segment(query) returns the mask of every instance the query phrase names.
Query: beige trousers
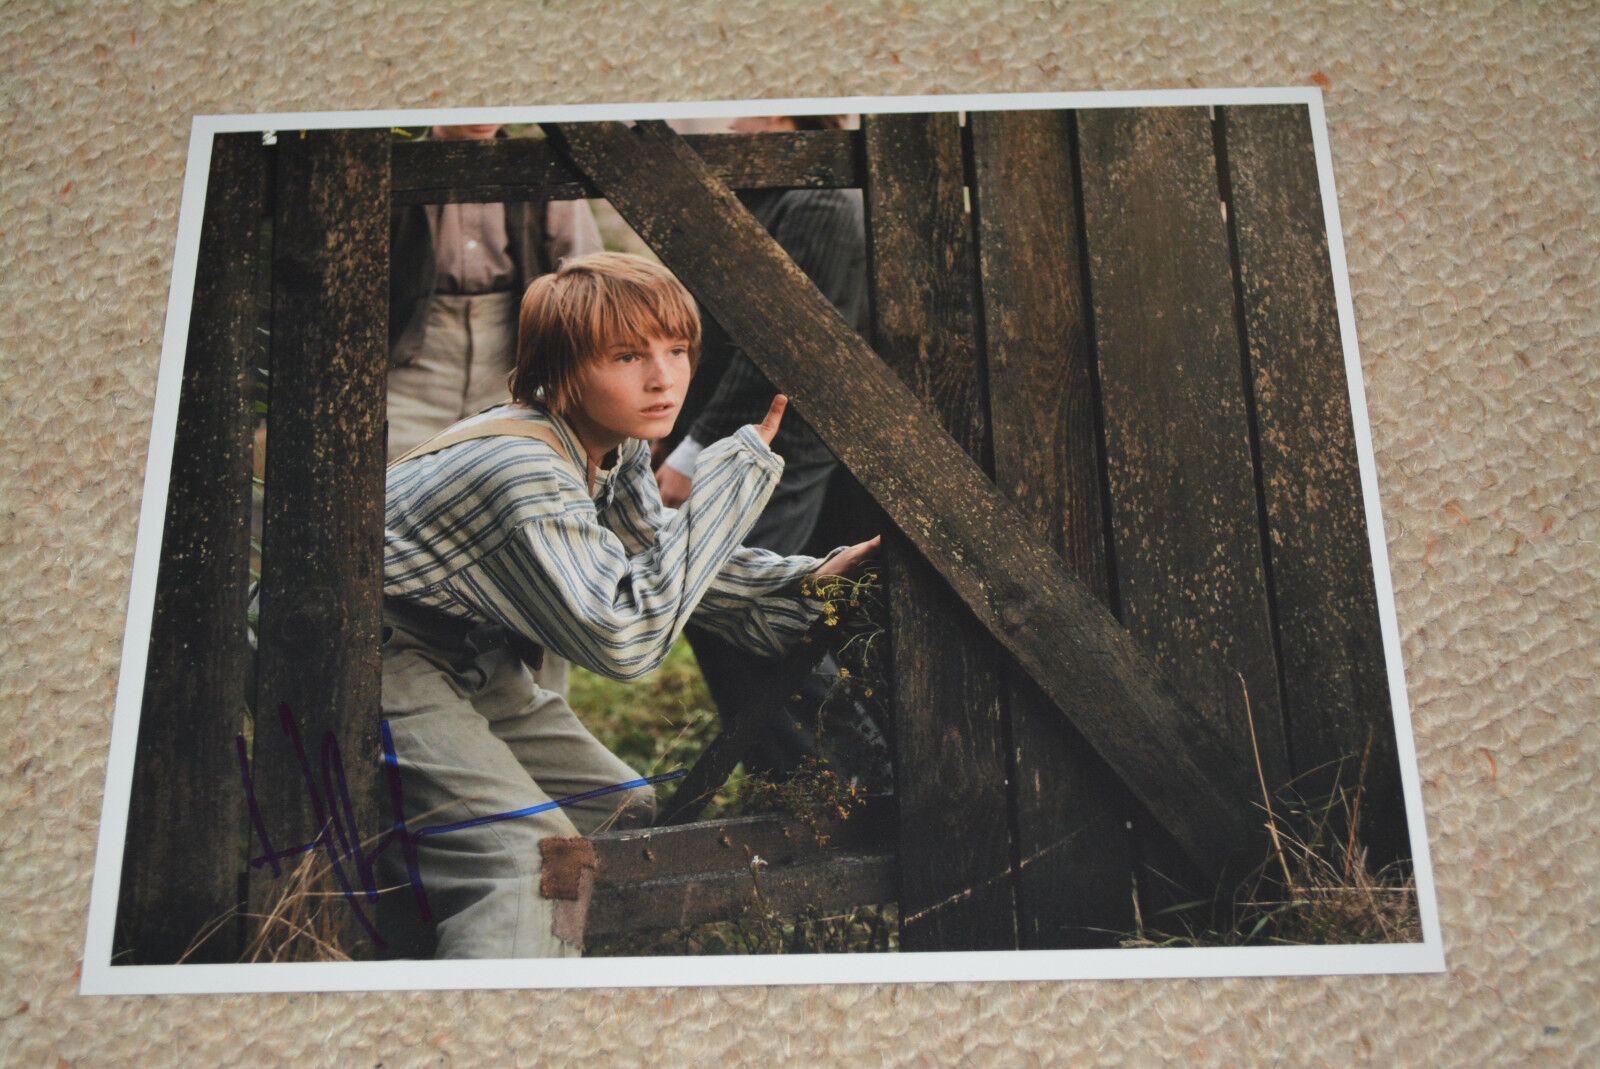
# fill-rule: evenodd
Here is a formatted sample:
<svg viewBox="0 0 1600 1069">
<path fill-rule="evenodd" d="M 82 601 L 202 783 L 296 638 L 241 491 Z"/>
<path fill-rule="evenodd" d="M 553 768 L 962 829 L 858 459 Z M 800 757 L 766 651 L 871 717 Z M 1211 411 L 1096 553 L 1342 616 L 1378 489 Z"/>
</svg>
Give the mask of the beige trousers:
<svg viewBox="0 0 1600 1069">
<path fill-rule="evenodd" d="M 654 811 L 654 788 L 646 785 L 608 793 L 567 806 L 432 834 L 426 831 L 515 812 L 637 780 L 640 776 L 586 731 L 562 696 L 536 686 L 526 668 L 485 629 L 473 633 L 386 607 L 382 667 L 382 705 L 398 768 L 407 827 L 414 833 L 416 871 L 436 925 L 437 947 L 430 949 L 426 925 L 420 923 L 404 852 L 397 842 L 380 855 L 380 931 L 397 957 L 490 958 L 579 955 L 581 947 L 554 934 L 555 904 L 540 894 L 541 840 L 649 823 Z"/>
<path fill-rule="evenodd" d="M 517 298 L 508 292 L 471 296 L 435 295 L 426 312 L 423 345 L 414 362 L 390 369 L 388 377 L 388 459 L 394 459 L 463 418 L 508 399 L 507 378 L 515 359 Z"/>
</svg>

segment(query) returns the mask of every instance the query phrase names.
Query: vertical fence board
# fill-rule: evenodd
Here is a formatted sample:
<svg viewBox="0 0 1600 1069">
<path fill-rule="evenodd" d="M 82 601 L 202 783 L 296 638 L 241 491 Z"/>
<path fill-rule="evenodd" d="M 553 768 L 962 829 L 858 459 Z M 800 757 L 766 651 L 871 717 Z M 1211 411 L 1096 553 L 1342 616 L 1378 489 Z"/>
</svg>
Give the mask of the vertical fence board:
<svg viewBox="0 0 1600 1069">
<path fill-rule="evenodd" d="M 886 579 L 892 584 L 891 613 L 897 796 L 899 812 L 902 945 L 906 948 L 1012 948 L 1016 942 L 1014 886 L 1006 792 L 1006 749 L 995 669 L 997 647 L 927 566 L 902 546 L 886 554 Z M 960 131 L 953 115 L 870 117 L 864 124 L 868 234 L 874 298 L 874 343 L 879 353 L 980 465 L 987 467 L 985 416 L 976 351 L 972 252 L 964 195 Z"/>
<path fill-rule="evenodd" d="M 259 134 L 225 134 L 214 140 L 177 421 L 128 819 L 117 927 L 119 948 L 138 964 L 175 963 L 205 925 L 234 909 L 240 900 L 238 840 L 244 814 L 234 738 L 243 726 L 250 652 L 246 636 L 252 457 L 250 382 L 261 351 L 254 304 L 266 158 Z M 199 962 L 230 962 L 238 952 L 238 923 L 221 925 L 187 960 Z"/>
<path fill-rule="evenodd" d="M 1070 114 L 1060 112 L 989 112 L 970 115 L 975 213 L 996 482 L 1092 593 L 1110 607 L 1094 373 L 1081 274 L 1077 198 L 1073 186 Z M 1023 947 L 1102 946 L 1113 932 L 1133 929 L 1129 882 L 1135 856 L 1125 822 L 1137 803 L 1077 732 L 1050 712 L 1048 699 L 1028 680 L 1016 677 L 1007 688 L 1014 754 L 1019 868 L 1019 934 Z"/>
<path fill-rule="evenodd" d="M 1227 235 L 1221 208 L 1211 124 L 1204 109 L 1162 108 L 1137 111 L 1103 110 L 1079 113 L 1082 176 L 1112 505 L 1112 535 L 1122 620 L 1240 753 L 1250 754 L 1249 720 L 1253 722 L 1268 782 L 1276 786 L 1288 779 L 1277 668 L 1269 619 L 1256 491 Z M 1242 674 L 1248 697 L 1248 715 L 1237 672 Z"/>
<path fill-rule="evenodd" d="M 389 138 L 386 130 L 280 134 L 273 261 L 273 358 L 268 423 L 259 674 L 253 772 L 256 798 L 274 846 L 281 851 L 316 839 L 327 828 L 339 856 L 354 852 L 337 835 L 379 831 L 377 780 L 386 323 L 388 291 Z M 302 738 L 311 775 L 306 776 L 276 714 L 286 707 Z M 337 745 L 354 813 L 344 812 L 328 747 Z M 263 868 L 251 893 L 257 907 L 282 886 Z M 359 886 L 362 865 L 346 857 L 342 868 L 346 881 Z M 349 948 L 359 948 L 359 928 L 351 923 Z"/>
<path fill-rule="evenodd" d="M 1366 840 L 1389 857 L 1406 849 L 1406 829 L 1372 566 L 1318 175 L 1307 109 L 1303 106 L 1228 108 L 1223 115 L 1247 339 L 1254 385 L 1271 568 L 1285 686 L 1285 714 L 1295 771 L 1328 770 L 1346 758 L 1339 782 L 1353 786 L 1370 734 L 1372 742 L 1364 807 Z M 1327 790 L 1332 775 L 1313 775 L 1301 785 L 1309 794 Z"/>
</svg>

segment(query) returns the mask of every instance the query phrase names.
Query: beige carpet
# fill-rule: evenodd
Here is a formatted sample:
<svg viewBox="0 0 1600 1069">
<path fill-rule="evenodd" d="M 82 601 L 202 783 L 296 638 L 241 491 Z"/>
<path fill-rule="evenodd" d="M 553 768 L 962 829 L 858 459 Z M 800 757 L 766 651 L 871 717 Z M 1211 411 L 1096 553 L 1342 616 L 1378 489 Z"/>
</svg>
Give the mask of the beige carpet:
<svg viewBox="0 0 1600 1069">
<path fill-rule="evenodd" d="M 1600 852 L 1598 848 L 1600 486 L 1600 255 L 1600 13 L 1589 3 L 1341 5 L 1336 15 L 1302 5 L 1171 3 L 970 5 L 926 2 L 812 5 L 741 2 L 486 4 L 451 17 L 416 6 L 281 2 L 168 5 L 7 3 L 0 12 L 0 582 L 0 1064 L 675 1064 L 749 1061 L 881 1064 L 1595 1064 L 1600 1061 Z M 190 117 L 200 113 L 815 95 L 1211 87 L 1318 83 L 1324 87 L 1450 973 L 1433 977 L 81 999 L 76 984 Z"/>
</svg>

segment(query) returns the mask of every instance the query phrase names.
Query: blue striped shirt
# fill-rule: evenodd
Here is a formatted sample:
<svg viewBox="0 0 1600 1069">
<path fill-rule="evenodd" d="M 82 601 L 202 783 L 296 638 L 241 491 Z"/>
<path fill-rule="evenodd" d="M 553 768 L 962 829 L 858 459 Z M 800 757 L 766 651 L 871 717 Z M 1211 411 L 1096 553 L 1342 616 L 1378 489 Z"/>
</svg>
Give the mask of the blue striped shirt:
<svg viewBox="0 0 1600 1069">
<path fill-rule="evenodd" d="M 574 464 L 541 440 L 500 436 L 462 442 L 398 465 L 389 472 L 386 498 L 384 596 L 438 610 L 455 617 L 500 624 L 590 670 L 618 679 L 635 679 L 661 664 L 688 619 L 762 655 L 777 656 L 819 616 L 820 606 L 792 591 L 797 581 L 818 568 L 817 558 L 776 554 L 739 545 L 778 482 L 784 462 L 763 443 L 751 425 L 703 450 L 689 499 L 677 511 L 662 507 L 644 441 L 625 441 L 612 468 L 599 472 L 592 496 Z M 569 425 L 544 410 L 511 405 L 489 410 L 462 423 L 515 417 L 551 425 L 575 459 L 586 455 Z"/>
</svg>

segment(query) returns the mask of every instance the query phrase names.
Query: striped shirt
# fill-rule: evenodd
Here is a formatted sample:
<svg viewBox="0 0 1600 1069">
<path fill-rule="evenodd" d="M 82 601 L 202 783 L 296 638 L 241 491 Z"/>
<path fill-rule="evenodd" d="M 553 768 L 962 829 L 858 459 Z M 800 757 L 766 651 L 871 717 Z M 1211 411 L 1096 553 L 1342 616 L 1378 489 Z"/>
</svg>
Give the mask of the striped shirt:
<svg viewBox="0 0 1600 1069">
<path fill-rule="evenodd" d="M 677 511 L 662 507 L 645 442 L 625 441 L 612 468 L 599 472 L 592 496 L 576 466 L 541 440 L 503 436 L 469 440 L 398 465 L 389 472 L 385 521 L 384 595 L 462 618 L 501 625 L 592 671 L 619 679 L 636 679 L 659 665 L 692 615 L 694 622 L 762 655 L 775 656 L 803 632 L 821 611 L 817 603 L 801 599 L 792 587 L 821 563 L 815 557 L 778 555 L 739 545 L 778 481 L 784 462 L 763 443 L 751 425 L 703 451 L 690 497 Z M 483 412 L 461 424 L 509 417 L 546 423 L 555 429 L 572 458 L 586 455 L 567 423 L 541 409 L 509 405 Z"/>
</svg>

